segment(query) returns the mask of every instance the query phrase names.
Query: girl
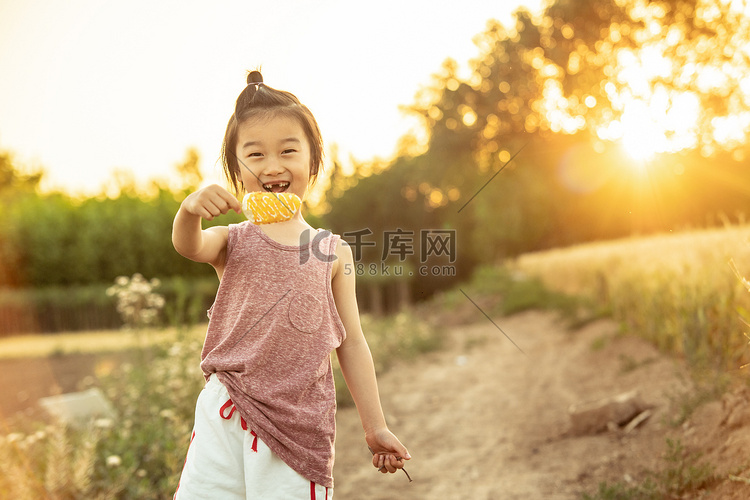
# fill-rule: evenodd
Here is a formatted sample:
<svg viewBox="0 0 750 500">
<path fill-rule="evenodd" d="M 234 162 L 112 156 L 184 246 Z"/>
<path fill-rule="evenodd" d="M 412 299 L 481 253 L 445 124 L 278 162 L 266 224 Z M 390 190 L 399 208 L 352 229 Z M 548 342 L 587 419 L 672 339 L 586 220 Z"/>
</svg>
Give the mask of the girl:
<svg viewBox="0 0 750 500">
<path fill-rule="evenodd" d="M 311 228 L 298 210 L 290 220 L 260 227 L 249 222 L 203 229 L 200 222 L 242 207 L 235 196 L 220 186 L 212 185 L 186 196 L 175 218 L 172 237 L 175 249 L 188 259 L 211 264 L 221 280 L 215 301 L 209 311 L 209 323 L 200 363 L 207 382 L 197 401 L 194 430 L 175 499 L 239 498 L 268 499 L 332 499 L 336 401 L 329 354 L 335 349 L 345 379 L 357 407 L 375 467 L 384 472 L 396 472 L 411 455 L 388 429 L 382 412 L 372 358 L 358 319 L 351 248 L 336 235 Z M 247 86 L 239 96 L 224 137 L 222 163 L 235 192 L 269 191 L 294 193 L 302 199 L 315 180 L 322 162 L 322 138 L 313 115 L 293 94 L 266 86 L 259 71 L 249 73 Z"/>
</svg>

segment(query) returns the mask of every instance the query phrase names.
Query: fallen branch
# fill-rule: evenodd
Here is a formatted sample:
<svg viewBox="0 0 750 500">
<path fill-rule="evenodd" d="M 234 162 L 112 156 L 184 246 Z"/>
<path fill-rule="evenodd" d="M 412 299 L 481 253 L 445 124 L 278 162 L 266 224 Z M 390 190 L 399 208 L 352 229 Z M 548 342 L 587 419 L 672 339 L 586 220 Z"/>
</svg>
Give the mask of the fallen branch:
<svg viewBox="0 0 750 500">
<path fill-rule="evenodd" d="M 748 478 L 737 476 L 730 474 L 728 475 L 729 479 L 733 481 L 740 482 L 747 484 L 750 484 L 750 478 Z"/>
</svg>

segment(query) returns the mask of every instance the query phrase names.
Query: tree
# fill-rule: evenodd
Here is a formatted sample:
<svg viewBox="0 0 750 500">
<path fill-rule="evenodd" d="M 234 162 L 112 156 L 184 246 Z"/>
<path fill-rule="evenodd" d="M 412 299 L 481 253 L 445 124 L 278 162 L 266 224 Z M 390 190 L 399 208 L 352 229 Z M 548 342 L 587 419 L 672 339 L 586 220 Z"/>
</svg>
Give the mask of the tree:
<svg viewBox="0 0 750 500">
<path fill-rule="evenodd" d="M 43 176 L 43 171 L 38 169 L 27 172 L 21 167 L 17 165 L 11 153 L 6 151 L 0 153 L 0 200 L 6 199 L 12 196 L 16 193 L 26 193 L 35 192 L 38 188 Z"/>
<path fill-rule="evenodd" d="M 555 0 L 537 15 L 519 9 L 511 27 L 490 20 L 485 31 L 475 38 L 479 55 L 470 62 L 471 76 L 460 79 L 455 61 L 448 60 L 407 110 L 420 116 L 429 139 L 424 150 L 415 155 L 401 153 L 381 175 L 361 179 L 331 203 L 330 219 L 336 227 L 392 226 L 397 219 L 403 227 L 452 227 L 461 232 L 462 258 L 472 263 L 558 245 L 704 223 L 706 214 L 722 210 L 730 213 L 748 206 L 750 187 L 742 174 L 750 123 L 750 21 L 743 3 L 718 0 Z"/>
<path fill-rule="evenodd" d="M 200 168 L 200 154 L 196 147 L 190 147 L 186 152 L 185 157 L 180 163 L 175 164 L 175 169 L 180 179 L 180 183 L 176 190 L 181 191 L 193 192 L 198 189 L 203 179 L 203 175 Z"/>
</svg>

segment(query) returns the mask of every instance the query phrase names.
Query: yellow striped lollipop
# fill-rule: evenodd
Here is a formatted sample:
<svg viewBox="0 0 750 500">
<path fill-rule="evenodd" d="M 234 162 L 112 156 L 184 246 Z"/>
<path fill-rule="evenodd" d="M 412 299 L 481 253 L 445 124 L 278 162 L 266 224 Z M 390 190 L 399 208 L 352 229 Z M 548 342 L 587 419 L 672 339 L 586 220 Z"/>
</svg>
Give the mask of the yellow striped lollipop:
<svg viewBox="0 0 750 500">
<path fill-rule="evenodd" d="M 301 200 L 296 194 L 285 192 L 280 193 L 268 192 L 252 192 L 246 194 L 243 200 L 242 205 L 243 213 L 249 220 L 255 224 L 264 224 L 280 222 L 291 219 L 301 206 Z"/>
</svg>

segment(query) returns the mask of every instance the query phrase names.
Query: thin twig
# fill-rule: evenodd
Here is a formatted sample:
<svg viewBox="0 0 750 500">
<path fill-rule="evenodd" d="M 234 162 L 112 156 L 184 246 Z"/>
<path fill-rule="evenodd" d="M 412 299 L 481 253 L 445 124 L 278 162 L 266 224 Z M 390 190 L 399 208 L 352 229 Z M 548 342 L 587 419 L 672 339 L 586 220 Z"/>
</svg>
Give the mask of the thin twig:
<svg viewBox="0 0 750 500">
<path fill-rule="evenodd" d="M 409 482 L 413 482 L 412 478 L 404 467 L 400 468 L 405 474 L 409 481 Z M 371 452 L 373 456 L 375 453 L 372 449 L 372 448 L 368 446 L 368 448 Z M 386 469 L 384 465 L 383 467 L 379 468 L 378 471 L 383 471 Z M 403 461 L 403 458 L 398 456 L 396 457 L 398 461 Z"/>
</svg>

